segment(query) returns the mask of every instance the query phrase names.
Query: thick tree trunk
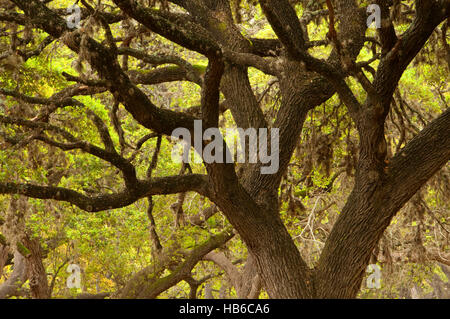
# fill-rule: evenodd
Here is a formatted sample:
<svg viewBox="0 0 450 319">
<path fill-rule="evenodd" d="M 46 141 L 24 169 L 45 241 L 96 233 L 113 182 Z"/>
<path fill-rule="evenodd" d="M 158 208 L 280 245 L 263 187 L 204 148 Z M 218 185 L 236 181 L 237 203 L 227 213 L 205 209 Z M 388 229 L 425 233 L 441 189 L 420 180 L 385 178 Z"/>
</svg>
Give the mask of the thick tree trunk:
<svg viewBox="0 0 450 319">
<path fill-rule="evenodd" d="M 254 256 L 266 290 L 271 298 L 313 298 L 314 294 L 313 289 L 312 274 L 303 260 L 295 244 L 283 224 L 280 218 L 275 217 L 273 222 L 268 225 L 266 231 L 258 235 L 257 245 L 248 245 L 248 248 Z"/>
<path fill-rule="evenodd" d="M 6 298 L 20 294 L 20 289 L 27 279 L 26 264 L 26 260 L 24 256 L 16 250 L 14 253 L 14 267 L 13 271 L 5 282 L 0 285 L 0 299 Z"/>
</svg>

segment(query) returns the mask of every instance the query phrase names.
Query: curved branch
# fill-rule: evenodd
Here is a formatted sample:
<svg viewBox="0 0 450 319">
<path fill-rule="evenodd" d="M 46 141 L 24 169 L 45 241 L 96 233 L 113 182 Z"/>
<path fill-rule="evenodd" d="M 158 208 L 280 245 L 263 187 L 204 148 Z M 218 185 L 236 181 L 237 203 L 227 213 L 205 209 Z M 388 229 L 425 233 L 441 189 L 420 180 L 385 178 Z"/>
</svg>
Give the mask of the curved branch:
<svg viewBox="0 0 450 319">
<path fill-rule="evenodd" d="M 184 127 L 193 130 L 194 118 L 186 114 L 156 107 L 140 89 L 130 81 L 128 77 L 121 68 L 116 58 L 115 53 L 90 37 L 86 37 L 82 44 L 85 46 L 86 51 L 90 53 L 87 59 L 100 76 L 108 80 L 108 89 L 116 96 L 118 101 L 123 103 L 126 108 L 140 124 L 161 134 L 171 135 L 173 130 L 180 127 Z M 79 52 L 81 48 L 82 36 L 78 31 L 70 32 L 65 21 L 39 1 L 13 0 L 30 18 L 32 24 L 42 29 L 51 35 L 56 38 L 62 37 L 63 42 L 71 49 L 76 52 Z M 130 5 L 129 1 L 117 1 L 120 2 L 126 2 Z"/>
<path fill-rule="evenodd" d="M 210 197 L 208 177 L 202 175 L 193 174 L 188 175 L 154 178 L 150 181 L 139 181 L 134 193 L 127 190 L 112 194 L 103 194 L 95 196 L 88 196 L 70 189 L 60 187 L 42 186 L 28 183 L 22 184 L 23 183 L 0 182 L 0 194 L 19 194 L 33 198 L 44 199 L 50 199 L 67 202 L 89 212 L 93 212 L 124 207 L 128 206 L 140 199 L 146 197 L 153 195 L 160 195 L 173 194 L 181 192 L 195 191 L 206 197 Z"/>
<path fill-rule="evenodd" d="M 429 124 L 402 149 L 391 161 L 387 168 L 387 183 L 392 185 L 393 192 L 391 194 L 394 202 L 405 202 L 431 177 L 450 160 L 450 109 L 446 109 L 439 117 Z"/>
<path fill-rule="evenodd" d="M 202 85 L 201 76 L 203 72 L 202 67 L 193 66 L 194 72 L 195 73 L 191 74 L 182 67 L 178 66 L 169 66 L 167 67 L 162 67 L 151 70 L 147 70 L 143 71 L 139 70 L 130 70 L 128 73 L 132 82 L 136 84 L 150 85 L 168 82 L 181 81 L 190 81 L 200 86 Z"/>
<path fill-rule="evenodd" d="M 211 251 L 202 258 L 208 261 L 214 262 L 218 266 L 223 269 L 230 280 L 232 285 L 234 286 L 237 292 L 242 284 L 242 276 L 237 267 L 227 258 L 223 252 L 215 252 Z"/>
<path fill-rule="evenodd" d="M 195 23 L 185 15 L 177 14 L 171 14 L 167 12 L 159 12 L 158 10 L 145 8 L 138 6 L 135 2 L 128 0 L 114 0 L 114 3 L 127 14 L 153 31 L 178 44 L 188 49 L 207 55 L 220 51 L 220 49 L 213 39 L 209 35 L 207 31 L 199 25 Z"/>
<path fill-rule="evenodd" d="M 303 51 L 305 48 L 305 42 L 300 22 L 295 12 L 290 3 L 286 0 L 259 0 L 260 4 L 265 14 L 273 29 L 290 54 L 295 56 L 297 51 Z"/>
<path fill-rule="evenodd" d="M 364 185 L 354 189 L 347 201 L 327 240 L 319 261 L 316 288 L 322 293 L 317 297 L 340 298 L 347 298 L 355 296 L 360 287 L 365 268 L 370 259 L 370 255 L 394 216 L 405 203 L 441 168 L 450 160 L 450 109 L 447 109 L 441 116 L 431 123 L 406 145 L 392 160 L 385 170 L 385 176 L 378 185 L 371 185 L 369 181 L 363 181 Z M 362 186 L 365 191 L 360 191 Z"/>
</svg>

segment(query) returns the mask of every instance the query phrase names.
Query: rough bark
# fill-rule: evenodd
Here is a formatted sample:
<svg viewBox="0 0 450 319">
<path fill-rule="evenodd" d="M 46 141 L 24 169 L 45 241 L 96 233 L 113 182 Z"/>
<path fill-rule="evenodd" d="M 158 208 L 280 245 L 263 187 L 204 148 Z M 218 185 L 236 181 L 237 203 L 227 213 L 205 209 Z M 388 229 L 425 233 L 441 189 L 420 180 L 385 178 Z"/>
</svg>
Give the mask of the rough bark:
<svg viewBox="0 0 450 319">
<path fill-rule="evenodd" d="M 157 70 L 147 82 L 187 79 L 202 85 L 201 117 L 205 128 L 218 126 L 220 91 L 224 93 L 236 122 L 241 128 L 269 126 L 251 89 L 246 68 L 250 65 L 277 76 L 280 81 L 282 103 L 273 127 L 280 127 L 280 171 L 272 176 L 259 174 L 259 165 L 248 165 L 242 177 L 237 175 L 233 164 L 205 164 L 209 176 L 193 175 L 137 180 L 134 169 L 111 146 L 107 135 L 103 134 L 104 149 L 72 141 L 70 136 L 64 135 L 72 144 L 62 144 L 40 138 L 46 143 L 64 149 L 79 149 L 105 160 L 121 170 L 126 188 L 123 192 L 91 198 L 68 189 L 27 184 L 0 183 L 0 193 L 24 195 L 37 198 L 67 201 L 89 211 L 123 207 L 139 199 L 153 195 L 195 191 L 211 199 L 225 215 L 247 245 L 269 296 L 275 298 L 352 298 L 356 296 L 371 253 L 395 214 L 450 158 L 450 129 L 449 110 L 430 124 L 386 164 L 386 142 L 384 136 L 384 125 L 394 91 L 404 71 L 423 46 L 435 28 L 450 15 L 450 1 L 416 1 L 416 18 L 405 33 L 397 37 L 391 24 L 385 24 L 380 31 L 382 57 L 371 84 L 354 62 L 365 40 L 365 12 L 352 0 L 329 1 L 330 22 L 337 18 L 339 25 L 338 32 L 330 25 L 330 34 L 334 49 L 327 60 L 316 59 L 307 52 L 308 44 L 296 13 L 287 0 L 261 0 L 260 4 L 278 39 L 248 42 L 235 27 L 227 1 L 173 1 L 191 14 L 175 14 L 144 8 L 129 0 L 113 0 L 115 4 L 125 13 L 156 33 L 188 49 L 201 53 L 210 60 L 202 81 L 183 67 L 163 71 L 165 78 L 161 80 Z M 279 216 L 277 190 L 291 158 L 308 111 L 330 98 L 337 91 L 359 131 L 360 153 L 354 188 L 326 243 L 316 269 L 309 269 Z M 34 26 L 61 40 L 76 53 L 83 48 L 89 52 L 87 60 L 103 80 L 105 86 L 141 125 L 159 134 L 170 135 L 175 128 L 182 127 L 192 130 L 195 117 L 185 113 L 159 108 L 134 83 L 144 81 L 123 70 L 117 61 L 117 51 L 76 32 L 68 32 L 64 19 L 38 1 L 13 0 L 15 4 L 24 11 Z M 180 266 L 172 275 L 157 281 L 132 281 L 126 295 L 137 297 L 154 297 L 175 283 L 184 280 L 197 261 L 218 245 L 210 245 Z M 346 83 L 347 76 L 354 76 L 367 92 L 367 100 L 361 103 Z M 30 121 L 1 117 L 2 122 L 50 130 L 54 128 Z M 8 16 L 7 19 L 22 23 L 21 16 Z M 279 53 L 268 59 L 267 47 Z M 150 271 L 146 269 L 137 276 L 145 279 Z M 230 269 L 230 277 L 237 277 Z M 127 51 L 131 56 L 139 53 Z M 275 64 L 278 69 L 270 71 Z"/>
<path fill-rule="evenodd" d="M 16 250 L 14 253 L 14 268 L 12 272 L 6 281 L 0 285 L 0 299 L 4 299 L 12 296 L 21 295 L 20 289 L 27 279 L 27 269 L 26 260 L 24 256 Z"/>
<path fill-rule="evenodd" d="M 30 250 L 30 254 L 27 258 L 27 275 L 29 283 L 32 299 L 46 299 L 50 298 L 50 292 L 47 277 L 46 270 L 43 264 L 43 251 L 39 239 L 34 239 L 26 238 L 24 242 L 25 246 Z"/>
</svg>

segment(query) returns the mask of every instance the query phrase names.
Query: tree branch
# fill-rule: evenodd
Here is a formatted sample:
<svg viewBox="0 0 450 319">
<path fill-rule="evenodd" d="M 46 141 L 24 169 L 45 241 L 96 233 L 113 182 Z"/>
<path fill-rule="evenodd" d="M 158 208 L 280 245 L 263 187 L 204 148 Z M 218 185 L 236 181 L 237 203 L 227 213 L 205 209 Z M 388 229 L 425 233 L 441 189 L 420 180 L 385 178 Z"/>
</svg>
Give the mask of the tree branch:
<svg viewBox="0 0 450 319">
<path fill-rule="evenodd" d="M 112 194 L 103 194 L 95 196 L 87 196 L 73 190 L 59 187 L 43 186 L 27 183 L 26 184 L 6 182 L 0 182 L 0 194 L 18 194 L 33 198 L 44 199 L 51 199 L 70 203 L 88 212 L 93 212 L 124 207 L 130 205 L 139 199 L 153 195 L 158 195 L 175 194 L 180 192 L 195 191 L 206 197 L 210 197 L 208 177 L 201 175 L 191 174 L 189 175 L 175 176 L 155 178 L 150 181 L 139 181 L 138 186 L 134 192 L 126 190 Z"/>
</svg>

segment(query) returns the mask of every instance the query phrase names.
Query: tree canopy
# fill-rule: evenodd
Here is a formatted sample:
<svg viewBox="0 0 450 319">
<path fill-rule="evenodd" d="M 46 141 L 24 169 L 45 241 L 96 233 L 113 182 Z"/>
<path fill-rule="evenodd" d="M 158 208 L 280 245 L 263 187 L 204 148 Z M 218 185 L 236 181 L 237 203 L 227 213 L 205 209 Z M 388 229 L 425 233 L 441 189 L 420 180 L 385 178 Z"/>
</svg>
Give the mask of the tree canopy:
<svg viewBox="0 0 450 319">
<path fill-rule="evenodd" d="M 450 128 L 449 45 L 450 0 L 258 0 L 0 0 L 0 298 L 450 298 Z M 228 147 L 234 146 L 236 136 L 225 131 L 258 132 L 259 143 L 249 135 L 242 139 L 259 157 L 244 148 L 242 160 L 225 161 L 226 153 L 216 148 L 213 156 L 224 161 L 210 161 L 205 154 L 214 144 L 207 132 L 217 127 L 223 134 L 216 137 Z M 190 162 L 174 159 L 180 135 L 175 132 L 189 132 Z M 261 155 L 272 153 L 276 171 L 263 170 L 268 164 Z M 373 286 L 373 270 L 382 279 Z M 261 145 L 261 135 L 271 141 Z"/>
</svg>

